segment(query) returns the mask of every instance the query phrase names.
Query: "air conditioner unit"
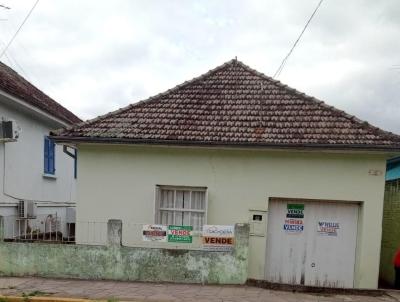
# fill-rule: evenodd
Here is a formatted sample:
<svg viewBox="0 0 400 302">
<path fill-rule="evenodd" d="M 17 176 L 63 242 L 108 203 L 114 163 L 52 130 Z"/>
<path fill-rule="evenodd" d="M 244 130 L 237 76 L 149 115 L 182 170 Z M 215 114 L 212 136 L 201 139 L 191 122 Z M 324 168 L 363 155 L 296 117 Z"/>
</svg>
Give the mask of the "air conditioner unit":
<svg viewBox="0 0 400 302">
<path fill-rule="evenodd" d="M 9 121 L 2 120 L 0 126 L 0 141 L 8 142 L 11 141 L 15 141 L 18 139 L 20 132 L 20 128 L 14 120 L 7 120 Z"/>
<path fill-rule="evenodd" d="M 20 200 L 18 206 L 18 217 L 21 219 L 32 219 L 36 218 L 36 206 L 35 202 L 32 201 Z"/>
<path fill-rule="evenodd" d="M 66 210 L 66 223 L 75 223 L 76 221 L 76 209 L 73 207 L 67 207 Z"/>
</svg>

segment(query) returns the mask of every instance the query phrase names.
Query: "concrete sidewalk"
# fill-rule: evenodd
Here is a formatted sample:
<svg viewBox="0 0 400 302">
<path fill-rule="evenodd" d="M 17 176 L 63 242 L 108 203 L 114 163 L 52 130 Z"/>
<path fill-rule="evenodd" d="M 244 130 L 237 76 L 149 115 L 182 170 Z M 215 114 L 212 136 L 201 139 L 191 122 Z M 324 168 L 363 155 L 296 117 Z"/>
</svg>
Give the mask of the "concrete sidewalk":
<svg viewBox="0 0 400 302">
<path fill-rule="evenodd" d="M 322 295 L 276 291 L 246 286 L 227 286 L 175 284 L 169 284 L 105 281 L 95 281 L 64 279 L 24 278 L 4 277 L 0 279 L 0 295 L 9 295 L 18 296 L 30 294 L 63 297 L 101 299 L 130 300 L 137 301 L 186 301 L 207 302 L 261 301 L 282 302 L 329 301 L 333 302 L 338 301 L 400 301 L 400 293 L 392 291 L 385 295 L 379 297 L 346 295 Z"/>
</svg>

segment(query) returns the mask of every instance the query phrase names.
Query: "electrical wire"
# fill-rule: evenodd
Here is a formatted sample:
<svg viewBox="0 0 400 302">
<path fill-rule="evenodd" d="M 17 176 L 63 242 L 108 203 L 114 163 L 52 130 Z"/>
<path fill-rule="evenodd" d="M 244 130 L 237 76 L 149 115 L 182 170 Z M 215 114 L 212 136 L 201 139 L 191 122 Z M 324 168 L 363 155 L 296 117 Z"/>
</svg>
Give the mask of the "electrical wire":
<svg viewBox="0 0 400 302">
<path fill-rule="evenodd" d="M 20 40 L 16 39 L 4 55 L 5 57 L 9 57 L 8 60 L 13 65 L 17 66 L 22 73 L 24 78 L 31 82 L 40 83 L 39 79 L 40 79 L 36 72 L 33 68 L 29 68 L 27 71 L 27 66 L 23 67 L 22 64 L 17 61 L 16 56 L 11 54 L 11 49 L 14 48 L 18 49 L 19 53 L 23 52 L 31 64 L 38 65 L 37 62 Z M 0 22 L 0 26 L 2 26 L 4 30 L 8 35 L 15 31 L 16 26 L 11 19 L 7 22 Z M 48 82 L 46 85 L 50 87 L 51 91 L 55 91 L 54 85 Z M 2 47 L 6 45 L 0 37 L 0 44 Z"/>
<path fill-rule="evenodd" d="M 17 30 L 12 37 L 6 46 L 2 51 L 0 54 L 0 59 L 2 58 L 5 53 L 16 37 L 30 16 L 37 5 L 39 1 L 40 0 L 36 0 L 36 1 L 21 24 L 20 25 Z"/>
<path fill-rule="evenodd" d="M 294 49 L 297 45 L 308 26 L 316 13 L 321 5 L 323 1 L 324 0 L 320 0 L 306 24 L 298 37 L 292 47 L 288 53 L 282 61 L 279 67 L 276 71 L 273 77 L 274 78 L 278 77 L 281 73 L 289 57 L 292 53 Z"/>
<path fill-rule="evenodd" d="M 21 66 L 15 58 L 15 57 L 12 56 L 10 52 L 6 52 L 4 55 L 12 66 L 13 64 L 19 68 L 24 75 L 24 77 L 28 79 L 30 78 L 23 67 Z M 5 44 L 1 42 L 1 40 L 0 39 L 0 44 Z"/>
</svg>

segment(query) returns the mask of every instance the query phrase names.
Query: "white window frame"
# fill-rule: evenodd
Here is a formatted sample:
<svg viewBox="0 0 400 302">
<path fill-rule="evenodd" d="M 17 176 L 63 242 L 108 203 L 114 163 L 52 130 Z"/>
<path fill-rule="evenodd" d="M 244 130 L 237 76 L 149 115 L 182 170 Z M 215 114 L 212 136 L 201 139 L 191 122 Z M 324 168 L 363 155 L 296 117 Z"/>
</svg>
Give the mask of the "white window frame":
<svg viewBox="0 0 400 302">
<path fill-rule="evenodd" d="M 193 212 L 204 213 L 204 221 L 203 225 L 206 225 L 208 220 L 208 191 L 207 187 L 201 186 L 184 186 L 162 185 L 156 185 L 155 193 L 154 222 L 155 224 L 160 223 L 161 220 L 160 215 L 162 210 L 167 211 L 173 211 L 174 215 L 174 224 L 175 222 L 175 216 L 176 212 Z M 176 208 L 176 191 L 190 191 L 190 204 L 191 206 L 192 191 L 200 191 L 205 193 L 205 209 L 203 210 L 192 209 L 182 208 Z M 174 190 L 174 208 L 160 208 L 161 198 L 161 190 Z"/>
</svg>

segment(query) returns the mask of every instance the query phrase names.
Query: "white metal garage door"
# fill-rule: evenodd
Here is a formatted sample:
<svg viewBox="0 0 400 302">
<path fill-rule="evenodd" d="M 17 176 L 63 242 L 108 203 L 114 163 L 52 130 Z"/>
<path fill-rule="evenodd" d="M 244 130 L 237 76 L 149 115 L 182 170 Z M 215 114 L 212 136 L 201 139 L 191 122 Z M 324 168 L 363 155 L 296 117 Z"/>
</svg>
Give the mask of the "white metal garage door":
<svg viewBox="0 0 400 302">
<path fill-rule="evenodd" d="M 359 207 L 357 204 L 316 201 L 303 202 L 298 200 L 292 201 L 286 200 L 271 200 L 269 204 L 267 245 L 266 254 L 266 281 L 291 284 L 299 284 L 315 286 L 353 288 L 358 212 Z"/>
</svg>

